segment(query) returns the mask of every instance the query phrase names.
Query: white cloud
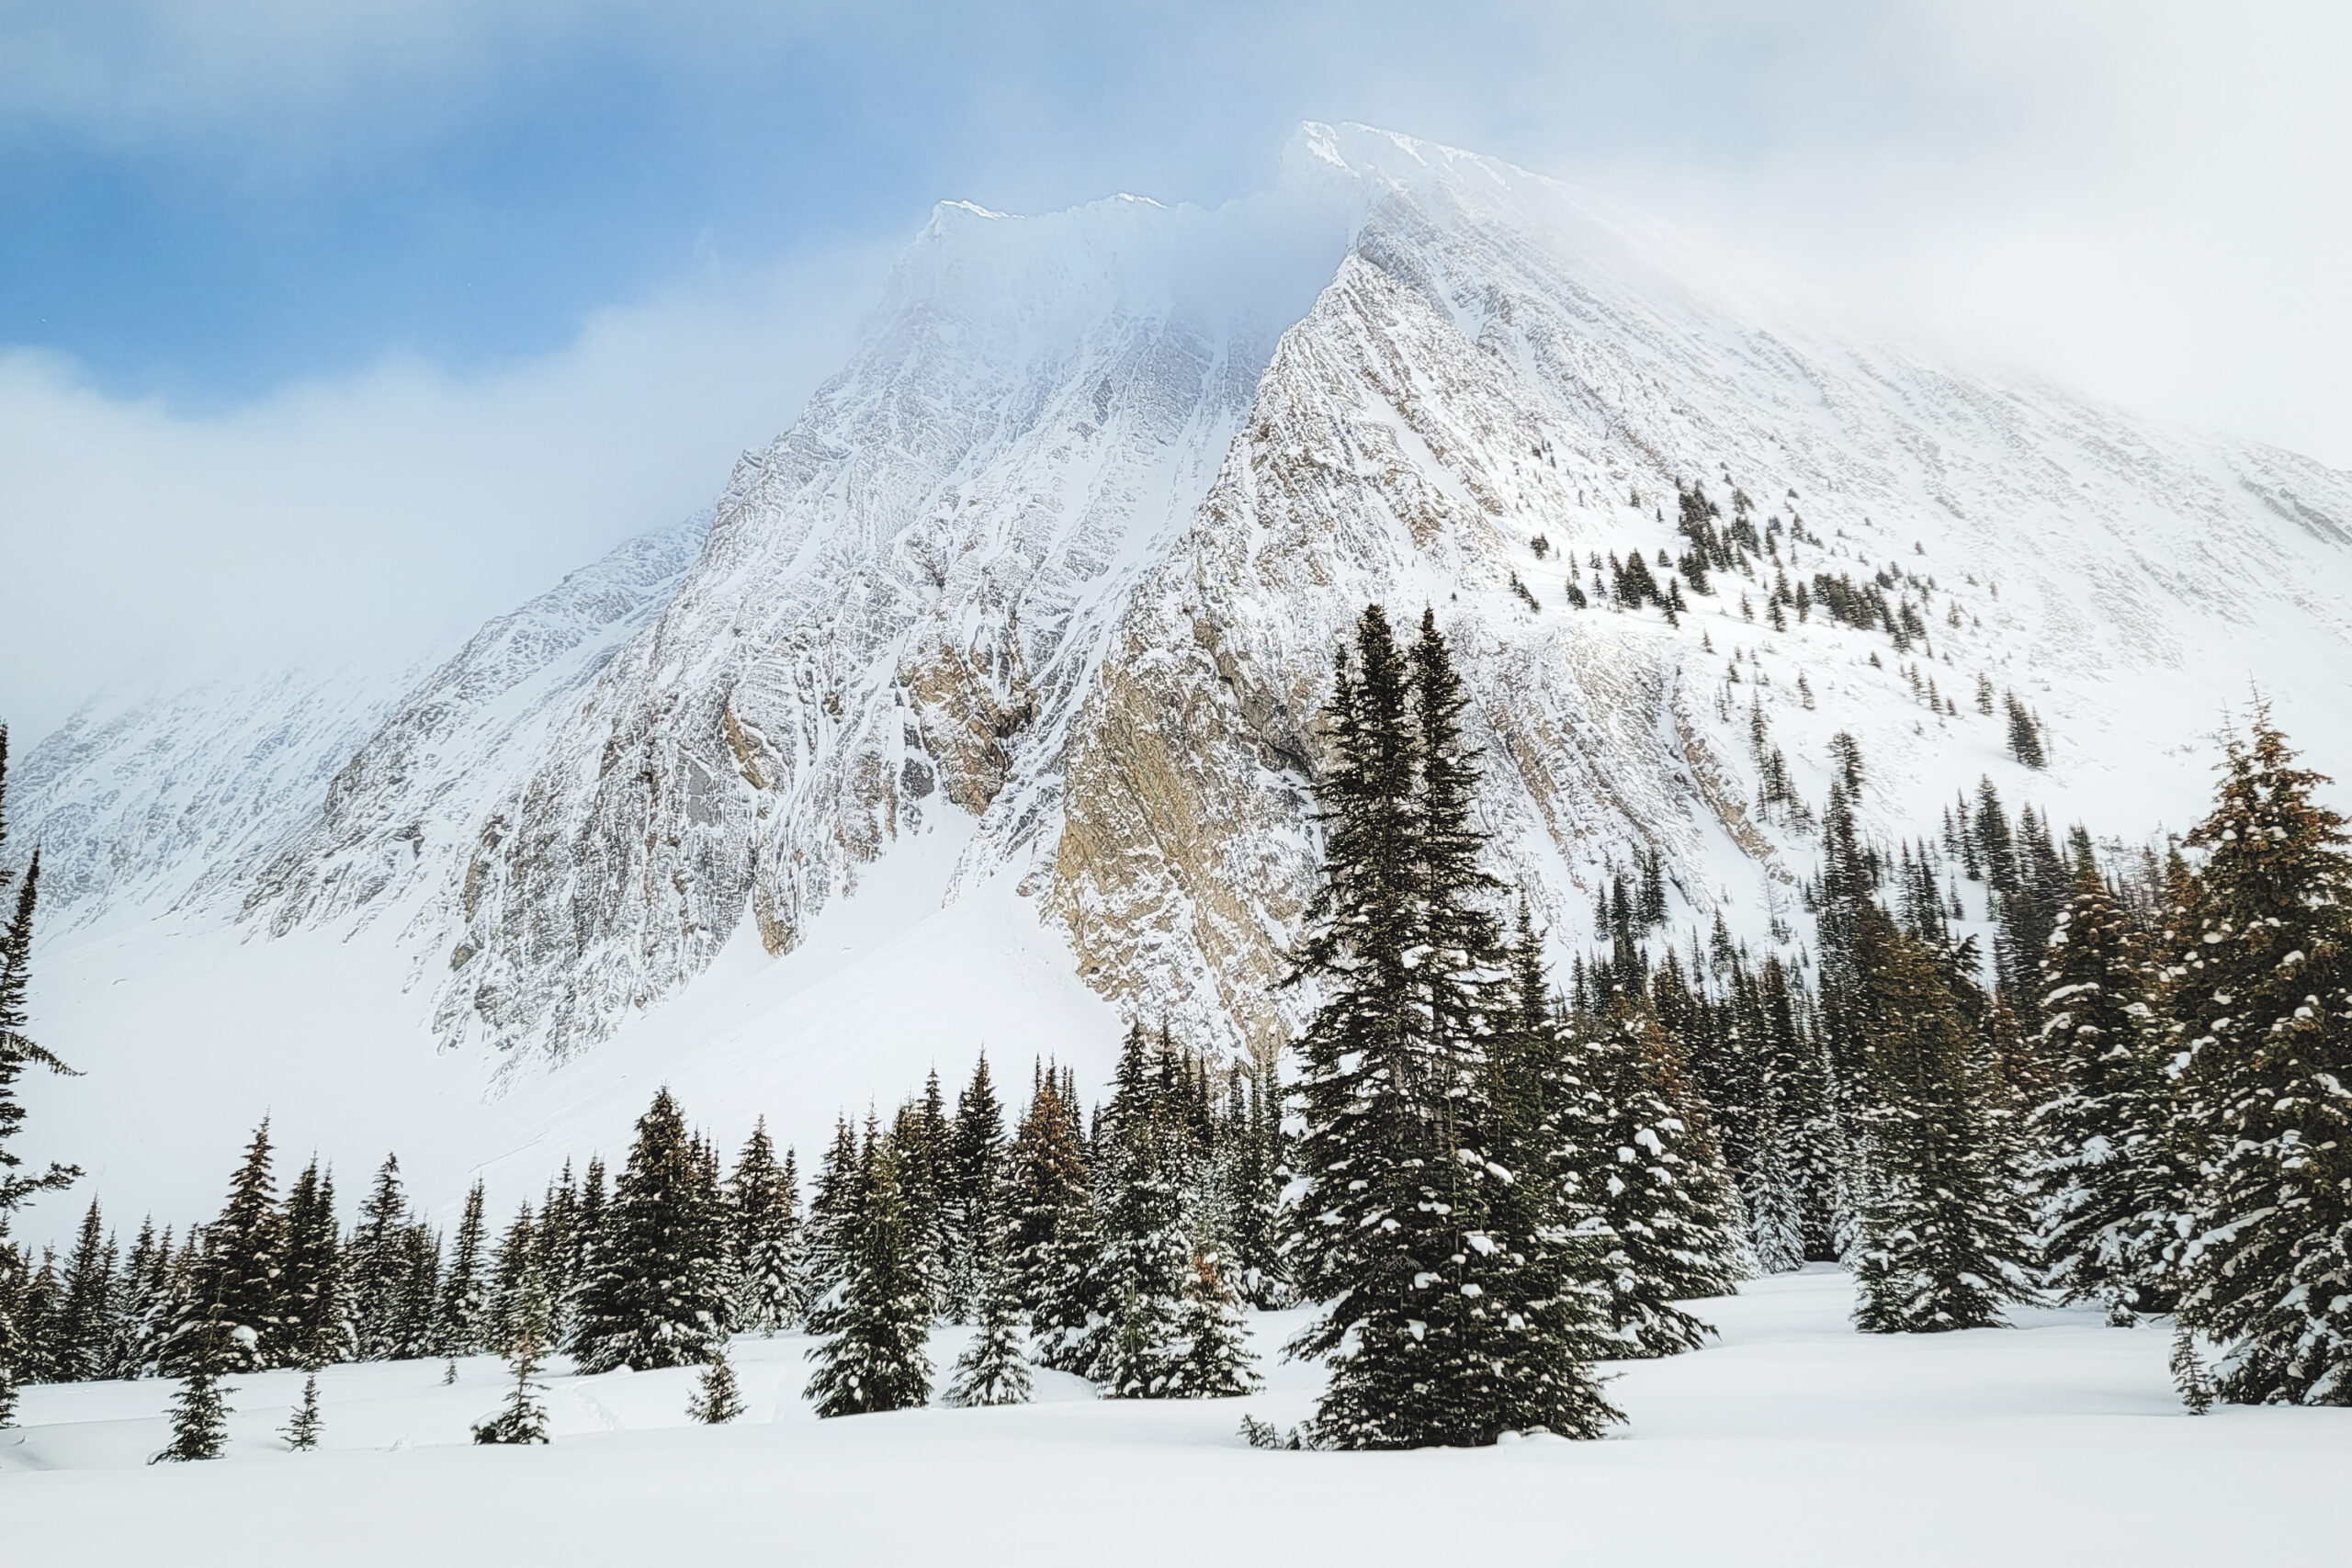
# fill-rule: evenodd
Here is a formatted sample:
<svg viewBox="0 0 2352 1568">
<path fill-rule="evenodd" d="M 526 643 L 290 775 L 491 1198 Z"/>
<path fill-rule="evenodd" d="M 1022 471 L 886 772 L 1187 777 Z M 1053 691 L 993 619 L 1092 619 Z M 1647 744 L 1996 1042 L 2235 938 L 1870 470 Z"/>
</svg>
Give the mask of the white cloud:
<svg viewBox="0 0 2352 1568">
<path fill-rule="evenodd" d="M 536 592 L 618 538 L 682 518 L 715 498 L 738 451 L 772 438 L 845 352 L 850 329 L 878 281 L 881 257 L 844 252 L 756 279 L 700 278 L 645 305 L 598 313 L 562 352 L 460 378 L 414 362 L 388 362 L 346 378 L 289 387 L 232 412 L 198 415 L 101 394 L 56 360 L 21 353 L 0 356 L 0 553 L 9 583 L 0 708 L 23 742 L 45 731 L 98 684 L 257 667 L 289 658 L 381 659 L 421 652 Z"/>
</svg>

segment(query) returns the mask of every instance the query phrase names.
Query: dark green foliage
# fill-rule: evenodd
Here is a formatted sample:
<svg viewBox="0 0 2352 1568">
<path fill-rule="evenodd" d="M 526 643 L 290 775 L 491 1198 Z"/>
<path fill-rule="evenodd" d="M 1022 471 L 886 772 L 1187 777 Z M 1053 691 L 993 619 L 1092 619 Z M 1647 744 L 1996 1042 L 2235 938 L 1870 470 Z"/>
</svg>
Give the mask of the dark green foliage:
<svg viewBox="0 0 2352 1568">
<path fill-rule="evenodd" d="M 1857 1041 L 1861 1089 L 1859 1124 L 1868 1150 L 1855 1271 L 1860 1292 L 1856 1325 L 1869 1332 L 1924 1332 L 1997 1326 L 2004 1304 L 2031 1299 L 2030 1249 L 2004 1145 L 1991 1118 L 1996 1086 L 1988 1058 L 1973 1035 L 1940 964 L 1917 939 L 1900 931 L 1874 904 L 1864 900 L 1858 911 L 1853 957 L 1856 975 L 1849 1022 Z"/>
<path fill-rule="evenodd" d="M 981 1055 L 958 1101 L 952 1141 L 946 1210 L 949 1255 L 945 1310 L 954 1321 L 969 1320 L 978 1309 L 1003 1224 L 1005 1143 L 1002 1110 L 994 1089 L 986 1054 Z"/>
<path fill-rule="evenodd" d="M 887 1141 L 869 1139 L 864 1154 L 846 1280 L 811 1315 L 810 1331 L 826 1337 L 808 1353 L 818 1365 L 806 1392 L 820 1418 L 921 1406 L 929 1400 L 932 1371 L 926 1348 L 932 1303 L 915 1252 L 898 1169 L 899 1156 Z"/>
<path fill-rule="evenodd" d="M 396 1156 L 388 1156 L 360 1213 L 345 1261 L 356 1355 L 363 1359 L 401 1359 L 424 1353 L 423 1327 L 428 1326 L 432 1283 L 416 1277 L 425 1258 L 408 1213 Z M 419 1323 L 418 1297 L 428 1303 L 424 1324 Z"/>
<path fill-rule="evenodd" d="M 182 1300 L 173 1335 L 164 1352 L 167 1371 L 203 1367 L 223 1373 L 260 1370 L 269 1364 L 267 1347 L 283 1342 L 278 1310 L 286 1232 L 275 1196 L 268 1125 L 264 1120 L 233 1179 L 229 1200 L 220 1216 L 204 1230 L 202 1248 Z"/>
<path fill-rule="evenodd" d="M 1314 1421 L 1318 1440 L 1338 1448 L 1389 1448 L 1489 1442 L 1525 1416 L 1504 1374 L 1580 1385 L 1576 1347 L 1542 1331 L 1528 1250 L 1550 1231 L 1539 1200 L 1531 1216 L 1495 1200 L 1518 1177 L 1496 1159 L 1493 1040 L 1510 1026 L 1515 1003 L 1471 809 L 1476 766 L 1460 734 L 1466 701 L 1430 615 L 1409 658 L 1402 657 L 1376 604 L 1359 619 L 1352 661 L 1342 652 L 1328 722 L 1335 763 L 1317 784 L 1326 831 L 1323 872 L 1295 959 L 1296 979 L 1317 982 L 1326 998 L 1299 1043 L 1302 1133 L 1289 1153 L 1296 1190 L 1284 1255 L 1302 1293 L 1324 1309 L 1291 1351 L 1321 1359 L 1332 1372 Z M 1497 1219 L 1531 1233 L 1499 1231 Z"/>
<path fill-rule="evenodd" d="M 64 1064 L 25 1033 L 29 1022 L 26 1003 L 40 859 L 36 850 L 18 885 L 13 916 L 0 940 L 0 1234 L 4 1234 L 8 1218 L 31 1195 L 65 1188 L 81 1174 L 78 1168 L 53 1162 L 40 1173 L 25 1175 L 22 1158 L 10 1149 L 26 1115 L 15 1088 L 27 1067 L 38 1066 L 58 1074 L 71 1073 Z M 0 783 L 5 783 L 6 731 L 0 727 Z M 0 840 L 5 840 L 5 817 L 0 815 Z"/>
<path fill-rule="evenodd" d="M 1007 1250 L 1044 1363 L 1068 1371 L 1090 1318 L 1096 1237 L 1090 1174 L 1072 1109 L 1055 1072 L 1039 1073 L 1030 1103 L 1008 1156 Z"/>
<path fill-rule="evenodd" d="M 282 1434 L 290 1451 L 307 1451 L 316 1449 L 322 1426 L 322 1416 L 320 1408 L 317 1369 L 311 1368 L 307 1371 L 300 1403 Z"/>
<path fill-rule="evenodd" d="M 2047 760 L 2042 742 L 2041 726 L 2030 710 L 2013 692 L 2005 694 L 2007 747 L 2014 759 L 2030 769 L 2040 770 L 2046 767 Z"/>
<path fill-rule="evenodd" d="M 2324 777 L 2298 766 L 2281 731 L 2257 708 L 2250 739 L 2232 739 L 2216 807 L 2188 839 L 2208 853 L 2188 903 L 2172 922 L 2184 939 L 2167 968 L 2183 1094 L 2178 1135 L 2201 1156 L 2183 1251 L 2178 1321 L 2194 1337 L 2216 1395 L 2226 1402 L 2352 1405 L 2352 870 L 2344 819 L 2312 798 Z"/>
<path fill-rule="evenodd" d="M 277 1316 L 277 1335 L 264 1348 L 273 1366 L 319 1366 L 345 1359 L 354 1353 L 353 1333 L 346 1311 L 343 1274 L 344 1259 L 339 1239 L 332 1177 L 313 1158 L 297 1180 L 284 1205 L 284 1243 Z"/>
<path fill-rule="evenodd" d="M 635 1370 L 703 1363 L 718 1350 L 725 1323 L 722 1219 L 713 1164 L 689 1137 L 675 1101 L 664 1088 L 638 1123 L 632 1153 L 592 1246 L 587 1276 L 579 1292 L 572 1351 L 580 1371 L 596 1373 L 624 1365 Z"/>
<path fill-rule="evenodd" d="M 1699 1348 L 1713 1329 L 1674 1303 L 1731 1292 L 1747 1270 L 1741 1215 L 1715 1143 L 1689 1108 L 1693 1095 L 1679 1048 L 1652 1012 L 1630 1007 L 1611 1024 L 1576 1027 L 1566 1041 L 1569 1091 L 1555 1114 L 1556 1142 L 1574 1151 L 1567 1185 L 1584 1213 L 1596 1222 L 1597 1269 L 1607 1295 L 1606 1352 L 1622 1358 L 1670 1355 Z"/>
<path fill-rule="evenodd" d="M 798 1322 L 805 1308 L 800 1254 L 801 1228 L 792 1156 L 779 1168 L 762 1118 L 740 1156 L 729 1183 L 728 1200 L 734 1277 L 732 1328 L 769 1336 Z"/>
<path fill-rule="evenodd" d="M 232 1391 L 220 1386 L 220 1369 L 210 1357 L 198 1350 L 183 1375 L 182 1385 L 169 1404 L 172 1441 L 149 1462 L 205 1461 L 218 1458 L 226 1448 L 228 1406 L 224 1396 Z M 223 1325 L 219 1332 L 200 1337 L 202 1343 L 213 1346 L 230 1343 Z"/>
<path fill-rule="evenodd" d="M 1256 1359 L 1248 1343 L 1238 1296 L 1223 1280 L 1215 1256 L 1203 1254 L 1190 1260 L 1176 1323 L 1182 1347 L 1169 1375 L 1167 1393 L 1176 1398 L 1235 1398 L 1253 1392 L 1261 1382 L 1253 1370 Z"/>
<path fill-rule="evenodd" d="M 745 1409 L 730 1363 L 722 1353 L 707 1364 L 698 1381 L 696 1392 L 689 1403 L 687 1412 L 690 1418 L 699 1423 L 716 1425 L 729 1422 L 743 1414 Z"/>
<path fill-rule="evenodd" d="M 956 1364 L 943 1401 L 954 1406 L 1000 1405 L 1028 1403 L 1033 1383 L 1023 1352 L 1023 1316 L 1017 1277 L 999 1247 L 983 1253 L 979 1265 L 982 1281 L 975 1311 L 976 1326 L 972 1340 Z"/>
<path fill-rule="evenodd" d="M 50 1360 L 52 1382 L 86 1381 L 109 1376 L 117 1310 L 116 1247 L 105 1232 L 99 1205 L 94 1200 L 85 1213 L 64 1270 Z"/>
<path fill-rule="evenodd" d="M 434 1353 L 451 1358 L 479 1353 L 489 1347 L 486 1320 L 490 1298 L 490 1260 L 486 1245 L 485 1191 L 479 1179 L 469 1191 L 442 1278 L 435 1314 Z"/>
<path fill-rule="evenodd" d="M 2183 1169 L 2167 1143 L 2171 1089 L 2164 1077 L 2154 1018 L 2146 998 L 2137 940 L 2126 912 L 2093 868 L 2086 866 L 2050 940 L 2040 975 L 2046 1018 L 2041 1035 L 2061 1081 L 2032 1116 L 2030 1129 L 2040 1153 L 2031 1171 L 2048 1286 L 2064 1301 L 2098 1301 L 2113 1321 L 2127 1325 L 2137 1313 L 2170 1312 L 2173 1303 L 2165 1254 L 2192 1173 Z"/>
<path fill-rule="evenodd" d="M 547 1428 L 548 1414 L 540 1396 L 545 1390 L 536 1378 L 546 1351 L 548 1314 L 544 1299 L 532 1291 L 516 1305 L 512 1342 L 505 1348 L 513 1382 L 507 1399 L 500 1410 L 473 1426 L 471 1436 L 477 1445 L 545 1444 L 549 1440 Z"/>
</svg>

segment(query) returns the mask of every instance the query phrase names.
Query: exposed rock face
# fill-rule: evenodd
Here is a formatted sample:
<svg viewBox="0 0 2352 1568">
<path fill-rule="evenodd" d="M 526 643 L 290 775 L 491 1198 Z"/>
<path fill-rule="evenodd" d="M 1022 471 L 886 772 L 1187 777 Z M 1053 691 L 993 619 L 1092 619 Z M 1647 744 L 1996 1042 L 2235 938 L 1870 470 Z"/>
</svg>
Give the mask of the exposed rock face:
<svg viewBox="0 0 2352 1568">
<path fill-rule="evenodd" d="M 1661 857 L 1679 916 L 1772 941 L 1799 912 L 1792 884 L 1815 853 L 1801 814 L 1758 804 L 1769 755 L 1818 802 L 1833 734 L 1857 735 L 1871 762 L 1864 813 L 1883 831 L 1920 831 L 1952 793 L 1990 771 L 2112 829 L 2149 826 L 2151 780 L 2202 785 L 2198 765 L 2172 756 L 2254 672 L 2319 721 L 2344 716 L 2352 478 L 2280 452 L 2159 429 L 2044 388 L 2005 384 L 1757 321 L 1688 281 L 1637 229 L 1521 170 L 1359 128 L 1306 128 L 1275 196 L 1211 215 L 1124 198 L 1036 220 L 944 206 L 901 262 L 855 358 L 777 443 L 741 460 L 703 541 L 648 542 L 492 627 L 401 702 L 332 721 L 299 692 L 275 719 L 311 738 L 235 833 L 193 819 L 250 800 L 232 791 L 182 803 L 173 852 L 270 931 L 396 907 L 435 986 L 443 1041 L 570 1053 L 689 983 L 741 929 L 781 954 L 891 846 L 955 821 L 971 834 L 950 895 L 1011 874 L 1072 942 L 1085 980 L 1128 1011 L 1232 1050 L 1272 1049 L 1306 1001 L 1278 987 L 1315 864 L 1310 789 L 1334 643 L 1368 601 L 1409 634 L 1426 607 L 1453 644 L 1471 695 L 1498 869 L 1559 937 L 1581 934 L 1595 894 L 1635 851 Z M 1678 484 L 1702 484 L 1727 520 L 1745 510 L 1767 549 L 1679 617 L 1610 607 L 1605 563 L 1637 551 L 1668 577 Z M 96 866 L 133 818 L 91 803 L 104 756 L 136 752 L 84 727 L 41 752 L 35 811 L 78 834 L 88 897 L 116 897 Z M 1925 632 L 1903 645 L 1826 618 L 1770 626 L 1774 581 L 1848 574 L 1916 611 Z M 2029 780 L 2001 759 L 1999 723 L 1974 711 L 1976 677 L 2026 694 L 2058 738 L 2053 772 Z"/>
</svg>

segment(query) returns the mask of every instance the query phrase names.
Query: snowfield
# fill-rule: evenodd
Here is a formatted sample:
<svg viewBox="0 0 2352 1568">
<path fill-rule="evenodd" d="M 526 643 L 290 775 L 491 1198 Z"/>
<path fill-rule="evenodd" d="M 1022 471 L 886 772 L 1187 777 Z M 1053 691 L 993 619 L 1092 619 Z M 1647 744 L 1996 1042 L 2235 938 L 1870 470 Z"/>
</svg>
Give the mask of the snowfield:
<svg viewBox="0 0 2352 1568">
<path fill-rule="evenodd" d="M 203 1466 L 150 1466 L 174 1383 L 159 1381 L 27 1388 L 18 1429 L 0 1435 L 0 1532 L 8 1562 L 243 1563 L 280 1553 L 342 1564 L 648 1563 L 712 1558 L 800 1562 L 1178 1563 L 1239 1553 L 1250 1562 L 1393 1563 L 1493 1560 L 1707 1564 L 2165 1564 L 2341 1561 L 2352 1411 L 2222 1407 L 2201 1418 L 2185 1414 L 2167 1382 L 2164 1331 L 2109 1329 L 2088 1310 L 2024 1311 L 2015 1329 L 1927 1337 L 1863 1337 L 1847 1325 L 1852 1288 L 1840 1270 L 1820 1266 L 1697 1307 L 1723 1335 L 1707 1351 L 1624 1367 L 1611 1393 L 1629 1421 L 1601 1443 L 1529 1439 L 1490 1450 L 1350 1454 L 1253 1451 L 1236 1434 L 1243 1412 L 1286 1427 L 1310 1411 L 1318 1377 L 1275 1356 L 1296 1314 L 1261 1314 L 1252 1325 L 1270 1386 L 1249 1400 L 1098 1403 L 1076 1379 L 1040 1371 L 1036 1404 L 991 1410 L 933 1409 L 818 1422 L 800 1398 L 806 1339 L 737 1340 L 733 1352 L 748 1414 L 726 1428 L 686 1422 L 694 1370 L 548 1379 L 555 1442 L 545 1449 L 475 1449 L 466 1430 L 500 1401 L 504 1369 L 490 1357 L 466 1360 L 453 1387 L 437 1361 L 340 1366 L 322 1371 L 323 1450 L 289 1455 L 277 1436 L 300 1390 L 299 1372 L 236 1379 L 229 1457 Z M 932 1348 L 941 1381 L 967 1330 L 940 1329 Z"/>
</svg>

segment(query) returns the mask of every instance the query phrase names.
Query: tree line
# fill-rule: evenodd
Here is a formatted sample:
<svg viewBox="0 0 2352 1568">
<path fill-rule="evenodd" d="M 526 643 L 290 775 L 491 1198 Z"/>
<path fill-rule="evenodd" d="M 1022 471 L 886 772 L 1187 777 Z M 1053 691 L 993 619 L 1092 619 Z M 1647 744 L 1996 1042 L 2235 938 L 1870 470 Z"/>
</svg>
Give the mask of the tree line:
<svg viewBox="0 0 2352 1568">
<path fill-rule="evenodd" d="M 936 1074 L 890 1116 L 839 1122 L 803 1201 L 797 1158 L 757 1128 L 730 1164 L 659 1093 L 616 1178 L 592 1158 L 492 1234 L 479 1184 L 447 1236 L 415 1214 L 388 1158 L 347 1231 L 338 1227 L 332 1175 L 313 1159 L 279 1201 L 267 1124 L 255 1134 L 219 1218 L 176 1239 L 148 1223 L 121 1252 L 94 1204 L 66 1259 L 0 1249 L 0 1322 L 16 1377 L 178 1376 L 188 1456 L 218 1441 L 220 1377 L 260 1367 L 505 1352 L 514 1391 L 483 1441 L 543 1438 L 535 1374 L 557 1348 L 581 1371 L 701 1365 L 695 1415 L 723 1420 L 736 1409 L 728 1337 L 804 1328 L 816 1338 L 808 1395 L 828 1416 L 903 1407 L 933 1398 L 932 1325 L 973 1326 L 942 1393 L 966 1404 L 1025 1400 L 1035 1365 L 1088 1378 L 1106 1397 L 1217 1397 L 1256 1385 L 1243 1309 L 1310 1304 L 1309 1323 L 1284 1349 L 1331 1374 L 1312 1420 L 1289 1435 L 1251 1424 L 1253 1441 L 1352 1448 L 1479 1444 L 1531 1428 L 1589 1438 L 1611 1423 L 1603 1363 L 1695 1349 L 1713 1333 L 1687 1303 L 1814 1260 L 1851 1269 L 1860 1329 L 1916 1333 L 1994 1326 L 2019 1303 L 2093 1301 L 2120 1324 L 2168 1315 L 2186 1400 L 2352 1404 L 2352 944 L 2346 944 L 2346 833 L 2264 709 L 2228 748 L 2213 811 L 2179 844 L 2120 855 L 2028 808 L 2013 818 L 1988 779 L 1915 840 L 1873 843 L 1856 823 L 1866 763 L 1850 736 L 1837 738 L 1817 874 L 1801 888 L 1817 940 L 1753 954 L 1716 920 L 1677 950 L 1662 857 L 1645 847 L 1596 898 L 1597 941 L 1556 987 L 1524 904 L 1487 872 L 1465 694 L 1431 615 L 1407 646 L 1373 605 L 1338 653 L 1317 795 L 1324 857 L 1291 976 L 1314 1005 L 1285 1070 L 1212 1063 L 1165 1031 L 1129 1030 L 1106 1099 L 1088 1111 L 1070 1069 L 1041 1062 L 1012 1126 L 984 1056 L 951 1106 Z M 1991 953 L 1957 931 L 1975 905 L 1994 927 Z"/>
</svg>

